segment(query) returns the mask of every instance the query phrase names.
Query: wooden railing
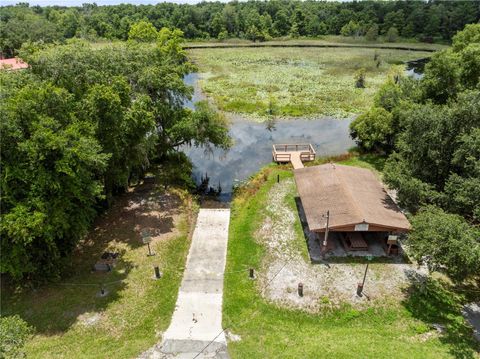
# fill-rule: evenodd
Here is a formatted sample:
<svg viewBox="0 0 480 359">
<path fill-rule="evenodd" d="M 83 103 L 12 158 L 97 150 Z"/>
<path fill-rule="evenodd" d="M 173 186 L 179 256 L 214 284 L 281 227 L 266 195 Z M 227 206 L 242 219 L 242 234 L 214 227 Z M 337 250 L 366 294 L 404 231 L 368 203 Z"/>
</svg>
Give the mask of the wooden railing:
<svg viewBox="0 0 480 359">
<path fill-rule="evenodd" d="M 274 162 L 290 162 L 291 160 L 292 153 L 296 152 L 300 152 L 300 159 L 303 161 L 311 161 L 315 160 L 316 154 L 315 150 L 311 144 L 273 144 L 272 155 Z"/>
</svg>

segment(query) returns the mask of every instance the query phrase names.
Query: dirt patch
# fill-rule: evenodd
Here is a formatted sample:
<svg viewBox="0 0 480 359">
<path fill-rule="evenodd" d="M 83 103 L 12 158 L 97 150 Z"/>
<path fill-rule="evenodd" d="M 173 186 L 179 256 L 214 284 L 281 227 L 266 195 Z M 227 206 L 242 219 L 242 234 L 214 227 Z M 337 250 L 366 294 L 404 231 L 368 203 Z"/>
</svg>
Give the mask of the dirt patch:
<svg viewBox="0 0 480 359">
<path fill-rule="evenodd" d="M 146 231 L 151 236 L 152 242 L 176 237 L 178 233 L 177 225 L 182 214 L 182 200 L 176 193 L 166 192 L 152 184 L 143 184 L 118 197 L 112 207 L 98 218 L 95 223 L 93 229 L 79 246 L 77 250 L 84 253 L 89 252 L 92 259 L 101 254 L 98 249 L 121 252 L 127 250 L 126 246 L 132 248 L 142 246 L 142 231 Z"/>
<path fill-rule="evenodd" d="M 340 264 L 332 261 L 321 264 L 313 264 L 306 261 L 299 251 L 298 240 L 305 244 L 305 239 L 298 236 L 294 229 L 295 221 L 299 221 L 298 214 L 286 201 L 287 194 L 295 193 L 295 185 L 293 179 L 287 179 L 273 186 L 268 197 L 263 224 L 256 234 L 257 240 L 261 242 L 267 249 L 268 254 L 263 263 L 263 269 L 259 278 L 259 285 L 264 296 L 275 303 L 289 307 L 300 308 L 314 313 L 325 307 L 339 307 L 347 303 L 357 307 L 369 306 L 374 303 L 397 301 L 401 300 L 404 295 L 403 289 L 408 286 L 411 276 L 424 273 L 413 265 L 399 261 L 388 263 L 370 263 L 364 289 L 365 295 L 359 298 L 356 294 L 357 283 L 362 281 L 366 265 L 357 261 L 348 262 L 345 258 Z M 303 298 L 298 295 L 298 283 L 303 283 Z"/>
</svg>

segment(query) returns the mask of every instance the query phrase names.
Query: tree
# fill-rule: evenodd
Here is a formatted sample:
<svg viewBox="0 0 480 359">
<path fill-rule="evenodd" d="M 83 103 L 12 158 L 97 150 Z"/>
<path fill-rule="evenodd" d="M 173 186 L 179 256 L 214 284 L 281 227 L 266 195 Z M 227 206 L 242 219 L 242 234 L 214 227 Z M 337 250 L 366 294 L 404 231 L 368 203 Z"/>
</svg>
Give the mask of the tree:
<svg viewBox="0 0 480 359">
<path fill-rule="evenodd" d="M 356 140 L 357 144 L 365 150 L 371 150 L 384 151 L 388 149 L 391 145 L 390 135 L 393 133 L 392 128 L 392 114 L 382 108 L 372 108 L 371 110 L 357 117 L 350 125 L 350 130 L 352 138 Z"/>
<path fill-rule="evenodd" d="M 368 41 L 373 41 L 377 40 L 378 36 L 379 28 L 377 24 L 373 24 L 368 30 L 365 36 Z"/>
<path fill-rule="evenodd" d="M 390 27 L 386 34 L 386 40 L 389 42 L 396 42 L 398 38 L 398 32 L 397 28 L 393 27 Z"/>
<path fill-rule="evenodd" d="M 422 81 L 422 86 L 425 93 L 425 97 L 431 99 L 437 103 L 446 103 L 448 99 L 455 98 L 460 89 L 460 78 L 461 66 L 459 62 L 458 54 L 446 51 L 432 55 L 430 62 L 426 65 L 424 77 Z"/>
<path fill-rule="evenodd" d="M 392 81 L 389 81 L 382 85 L 379 89 L 375 95 L 374 102 L 375 102 L 375 106 L 383 108 L 388 111 L 391 111 L 400 104 L 400 102 L 403 97 L 402 90 L 400 86 Z"/>
<path fill-rule="evenodd" d="M 465 89 L 475 89 L 480 82 L 480 42 L 478 43 L 473 43 L 469 45 L 462 49 L 459 53 L 459 62 L 462 64 L 460 74 L 460 81 L 459 85 Z"/>
<path fill-rule="evenodd" d="M 135 23 L 131 25 L 128 35 L 128 39 L 137 41 L 142 42 L 152 42 L 156 40 L 158 34 L 156 29 L 153 24 L 145 20 L 140 21 Z"/>
<path fill-rule="evenodd" d="M 63 265 L 78 241 L 88 229 L 101 204 L 107 206 L 115 193 L 125 191 L 131 177 L 141 178 L 147 169 L 162 162 L 167 155 L 183 144 L 218 146 L 224 148 L 229 146 L 228 127 L 224 120 L 206 104 L 199 104 L 195 111 L 184 108 L 184 102 L 191 97 L 192 89 L 183 83 L 183 77 L 194 68 L 188 61 L 181 46 L 183 39 L 181 31 L 164 29 L 159 34 L 156 46 L 136 42 L 114 44 L 94 50 L 91 44 L 81 41 L 74 41 L 66 45 L 24 48 L 22 54 L 31 67 L 23 73 L 0 72 L 2 86 L 0 94 L 2 100 L 0 108 L 1 162 L 2 171 L 1 186 L 1 217 L 0 227 L 2 260 L 0 264 L 0 271 L 20 280 L 28 276 L 34 279 L 54 277 L 60 274 Z"/>
<path fill-rule="evenodd" d="M 218 40 L 223 41 L 227 39 L 228 39 L 228 32 L 226 31 L 221 31 L 218 35 L 218 37 L 217 35 Z"/>
<path fill-rule="evenodd" d="M 477 239 L 480 238 L 480 231 L 476 228 L 470 225 L 460 216 L 446 213 L 437 207 L 430 206 L 422 209 L 417 215 L 412 218 L 412 230 L 408 239 L 408 245 L 414 258 L 420 262 L 425 262 L 431 271 L 440 271 L 445 273 L 454 280 L 461 281 L 470 277 L 480 274 L 480 244 Z"/>
<path fill-rule="evenodd" d="M 254 42 L 258 41 L 262 41 L 263 37 L 263 35 L 258 29 L 255 25 L 253 25 L 249 27 L 246 34 L 247 39 L 248 39 Z"/>
<path fill-rule="evenodd" d="M 276 19 L 274 22 L 273 26 L 276 33 L 281 36 L 284 36 L 288 34 L 291 27 L 291 25 L 287 14 L 285 10 L 283 9 L 282 9 L 277 12 L 275 17 Z M 298 25 L 297 27 L 297 33 L 298 31 Z"/>
<path fill-rule="evenodd" d="M 26 341 L 32 333 L 32 328 L 23 320 L 17 315 L 4 317 L 0 317 L 0 357 L 7 359 L 12 359 L 25 358 L 26 354 L 22 351 Z"/>
<path fill-rule="evenodd" d="M 295 21 L 290 28 L 289 36 L 293 38 L 298 38 L 300 35 L 299 31 L 299 27 L 297 23 Z"/>
<path fill-rule="evenodd" d="M 457 213 L 476 222 L 480 222 L 480 127 L 474 127 L 470 131 L 463 134 L 457 141 L 458 144 L 453 155 L 452 163 L 455 167 L 455 173 L 451 173 L 445 185 L 445 192 L 444 205 L 450 212 Z"/>
<path fill-rule="evenodd" d="M 340 32 L 342 36 L 359 36 L 361 31 L 361 29 L 360 25 L 356 22 L 352 20 L 349 22 L 341 28 Z"/>
<path fill-rule="evenodd" d="M 462 50 L 470 44 L 475 43 L 480 43 L 480 24 L 470 24 L 465 26 L 464 30 L 459 32 L 453 37 L 452 42 L 453 49 L 456 53 Z"/>
<path fill-rule="evenodd" d="M 94 129 L 90 124 L 80 121 L 75 114 L 75 104 L 73 96 L 63 89 L 41 82 L 28 83 L 20 89 L 12 88 L 13 94 L 3 101 L 1 133 L 2 171 L 8 176 L 2 176 L 1 184 L 2 198 L 1 204 L 2 220 L 0 225 L 2 258 L 0 270 L 18 279 L 25 274 L 42 270 L 45 277 L 58 275 L 60 262 L 86 231 L 95 215 L 95 204 L 102 196 L 102 185 L 100 179 L 95 174 L 101 175 L 105 169 L 108 155 L 101 153 L 101 148 L 94 136 Z"/>
</svg>

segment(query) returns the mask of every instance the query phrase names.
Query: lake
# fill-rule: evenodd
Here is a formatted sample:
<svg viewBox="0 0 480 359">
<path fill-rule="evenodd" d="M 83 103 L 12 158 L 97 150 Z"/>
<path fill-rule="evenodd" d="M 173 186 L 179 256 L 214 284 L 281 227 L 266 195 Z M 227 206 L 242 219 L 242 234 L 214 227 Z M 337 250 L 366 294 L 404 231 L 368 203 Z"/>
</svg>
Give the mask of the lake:
<svg viewBox="0 0 480 359">
<path fill-rule="evenodd" d="M 317 157 L 330 156 L 344 153 L 356 144 L 349 136 L 349 125 L 352 119 L 339 119 L 324 117 L 309 119 L 277 120 L 273 123 L 259 123 L 248 120 L 239 115 L 230 115 L 230 134 L 234 143 L 232 147 L 226 151 L 220 149 L 184 146 L 181 150 L 187 155 L 194 165 L 193 177 L 198 185 L 201 181 L 201 177 L 210 176 L 210 186 L 216 188 L 220 186 L 222 190 L 220 201 L 230 201 L 233 186 L 247 179 L 261 168 L 272 161 L 272 144 L 277 143 L 311 143 L 317 152 Z M 184 77 L 185 83 L 193 87 L 194 92 L 191 100 L 185 102 L 185 106 L 194 110 L 194 103 L 206 99 L 198 83 L 198 73 L 192 73 Z M 406 74 L 417 79 L 423 77 L 423 68 L 428 59 L 420 59 L 406 63 Z"/>
<path fill-rule="evenodd" d="M 210 176 L 210 186 L 217 188 L 219 184 L 222 189 L 220 200 L 228 202 L 231 198 L 233 185 L 237 184 L 247 179 L 261 168 L 272 161 L 272 144 L 277 143 L 311 143 L 317 152 L 317 156 L 329 156 L 343 153 L 355 145 L 349 134 L 349 126 L 351 119 L 338 119 L 323 117 L 316 119 L 279 120 L 273 123 L 258 123 L 233 114 L 230 118 L 230 128 L 229 133 L 233 140 L 233 146 L 226 151 L 220 149 L 184 146 L 182 150 L 190 159 L 194 166 L 193 176 L 198 185 L 201 181 L 201 177 Z M 205 99 L 197 83 L 198 75 L 194 73 L 185 76 L 185 82 L 194 87 L 193 99 L 185 104 L 188 108 L 193 108 L 195 102 Z"/>
</svg>

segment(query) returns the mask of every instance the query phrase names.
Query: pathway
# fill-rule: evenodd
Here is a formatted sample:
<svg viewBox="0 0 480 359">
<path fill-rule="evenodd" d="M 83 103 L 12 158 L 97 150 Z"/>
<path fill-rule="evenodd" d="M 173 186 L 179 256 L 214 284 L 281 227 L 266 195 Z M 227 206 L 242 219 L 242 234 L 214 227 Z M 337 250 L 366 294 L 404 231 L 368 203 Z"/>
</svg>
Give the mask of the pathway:
<svg viewBox="0 0 480 359">
<path fill-rule="evenodd" d="M 195 228 L 184 274 L 171 323 L 164 335 L 161 343 L 142 354 L 139 358 L 162 358 L 183 358 L 187 359 L 200 358 L 228 358 L 225 335 L 222 329 L 222 314 L 223 280 L 226 258 L 230 209 L 200 209 Z M 206 347 L 202 354 L 198 354 Z"/>
<path fill-rule="evenodd" d="M 294 169 L 297 169 L 304 168 L 303 161 L 302 163 L 301 156 L 301 152 L 292 152 L 290 161 Z"/>
</svg>

